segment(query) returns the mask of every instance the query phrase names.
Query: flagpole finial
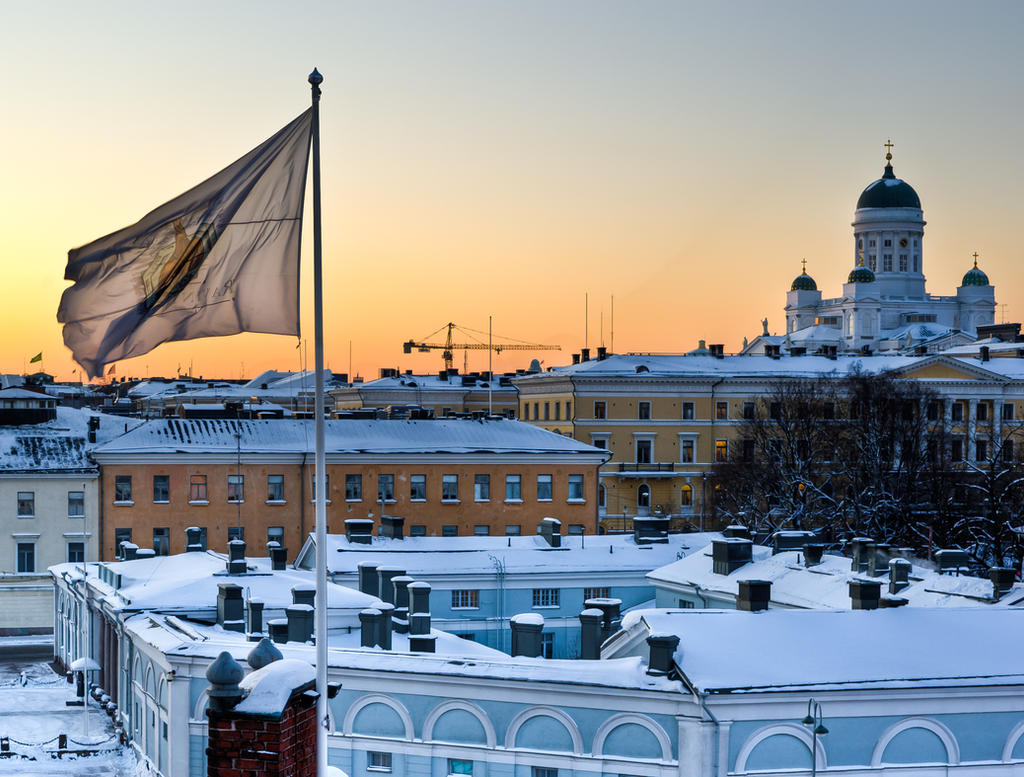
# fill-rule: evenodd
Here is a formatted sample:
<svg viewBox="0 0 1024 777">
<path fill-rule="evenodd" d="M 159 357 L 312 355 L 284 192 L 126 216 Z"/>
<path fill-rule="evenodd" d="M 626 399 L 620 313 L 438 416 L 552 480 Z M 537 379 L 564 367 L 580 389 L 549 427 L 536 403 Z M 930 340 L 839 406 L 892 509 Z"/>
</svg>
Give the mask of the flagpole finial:
<svg viewBox="0 0 1024 777">
<path fill-rule="evenodd" d="M 311 85 L 318 86 L 322 83 L 324 79 L 321 73 L 315 68 L 314 69 L 308 78 L 308 81 Z"/>
</svg>

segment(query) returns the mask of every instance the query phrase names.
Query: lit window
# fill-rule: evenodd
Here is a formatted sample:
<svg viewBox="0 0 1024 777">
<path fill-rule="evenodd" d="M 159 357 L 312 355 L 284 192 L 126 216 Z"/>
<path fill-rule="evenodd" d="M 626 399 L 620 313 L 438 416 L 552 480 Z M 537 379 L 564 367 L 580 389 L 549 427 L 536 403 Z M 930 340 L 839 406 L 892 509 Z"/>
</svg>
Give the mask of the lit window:
<svg viewBox="0 0 1024 777">
<path fill-rule="evenodd" d="M 605 419 L 607 416 L 607 405 L 605 401 L 594 401 L 594 419 Z"/>
<path fill-rule="evenodd" d="M 568 497 L 569 501 L 584 501 L 584 486 L 582 474 L 570 474 L 568 477 Z"/>
<path fill-rule="evenodd" d="M 84 518 L 85 514 L 84 495 L 84 491 L 68 491 L 68 518 Z"/>
<path fill-rule="evenodd" d="M 192 475 L 190 478 L 190 502 L 207 502 L 207 479 L 206 475 Z"/>
<path fill-rule="evenodd" d="M 690 507 L 693 503 L 693 490 L 692 486 L 688 484 L 684 484 L 681 488 L 680 504 L 684 507 Z"/>
<path fill-rule="evenodd" d="M 455 502 L 459 500 L 458 485 L 458 474 L 446 474 L 442 476 L 442 501 Z"/>
<path fill-rule="evenodd" d="M 239 474 L 234 475 L 228 475 L 227 490 L 227 501 L 233 503 L 244 502 L 244 476 Z"/>
<path fill-rule="evenodd" d="M 490 501 L 490 474 L 477 474 L 474 478 L 474 501 Z"/>
<path fill-rule="evenodd" d="M 722 420 L 724 419 L 728 419 L 728 402 L 716 402 L 716 419 Z"/>
<path fill-rule="evenodd" d="M 537 501 L 552 501 L 552 475 L 548 474 L 537 475 Z"/>
<path fill-rule="evenodd" d="M 272 502 L 281 502 L 285 501 L 284 494 L 284 475 L 267 475 L 267 501 Z"/>
<path fill-rule="evenodd" d="M 31 518 L 35 517 L 35 497 L 34 492 L 28 491 L 19 491 L 17 494 L 17 514 L 18 518 Z"/>
<path fill-rule="evenodd" d="M 475 609 L 479 609 L 479 590 L 473 589 L 459 589 L 451 591 L 451 607 L 454 609 L 465 609 L 470 608 Z"/>
<path fill-rule="evenodd" d="M 378 477 L 378 501 L 387 502 L 394 501 L 394 474 L 380 474 Z"/>
<path fill-rule="evenodd" d="M 724 440 L 716 440 L 715 446 L 716 456 L 716 462 L 726 462 L 728 459 L 728 441 Z"/>
<path fill-rule="evenodd" d="M 153 503 L 166 503 L 170 501 L 169 475 L 153 475 Z"/>
<path fill-rule="evenodd" d="M 115 502 L 124 503 L 130 503 L 132 500 L 132 479 L 130 475 L 119 475 L 115 477 L 115 492 L 114 496 Z"/>
<path fill-rule="evenodd" d="M 423 474 L 415 474 L 410 476 L 410 500 L 415 501 L 426 501 L 426 476 Z"/>
<path fill-rule="evenodd" d="M 555 588 L 532 589 L 532 606 L 536 608 L 545 607 L 558 607 L 560 599 L 560 590 Z"/>
<path fill-rule="evenodd" d="M 505 497 L 506 501 L 521 501 L 521 475 L 506 475 L 505 480 L 505 488 L 506 492 Z"/>
</svg>

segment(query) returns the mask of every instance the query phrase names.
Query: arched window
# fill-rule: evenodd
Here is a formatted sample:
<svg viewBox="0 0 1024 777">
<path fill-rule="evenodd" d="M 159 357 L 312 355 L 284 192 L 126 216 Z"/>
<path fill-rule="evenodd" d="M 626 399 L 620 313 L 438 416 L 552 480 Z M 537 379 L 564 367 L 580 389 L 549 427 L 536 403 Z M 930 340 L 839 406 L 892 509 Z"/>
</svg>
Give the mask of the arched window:
<svg viewBox="0 0 1024 777">
<path fill-rule="evenodd" d="M 606 508 L 606 491 L 604 485 L 599 485 L 598 490 L 598 508 Z"/>
<path fill-rule="evenodd" d="M 692 486 L 688 484 L 684 484 L 681 489 L 680 505 L 684 507 L 691 507 L 693 504 L 693 490 Z"/>
<path fill-rule="evenodd" d="M 643 484 L 638 487 L 637 494 L 637 504 L 638 508 L 650 508 L 651 496 L 650 488 L 647 484 Z"/>
</svg>

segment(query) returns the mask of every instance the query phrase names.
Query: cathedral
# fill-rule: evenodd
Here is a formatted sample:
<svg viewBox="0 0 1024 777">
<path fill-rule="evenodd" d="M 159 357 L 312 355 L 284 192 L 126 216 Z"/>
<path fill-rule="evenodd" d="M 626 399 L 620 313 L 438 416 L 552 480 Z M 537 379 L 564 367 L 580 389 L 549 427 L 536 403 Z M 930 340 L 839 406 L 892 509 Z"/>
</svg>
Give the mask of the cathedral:
<svg viewBox="0 0 1024 777">
<path fill-rule="evenodd" d="M 766 320 L 763 334 L 744 347 L 744 353 L 779 353 L 906 352 L 924 348 L 933 352 L 975 340 L 978 327 L 993 324 L 995 307 L 994 289 L 985 273 L 977 267 L 977 255 L 954 295 L 938 296 L 926 292 L 924 268 L 924 220 L 920 197 L 910 184 L 895 176 L 892 164 L 891 143 L 887 143 L 886 163 L 882 177 L 868 185 L 858 197 L 853 223 L 852 268 L 839 297 L 823 298 L 814 279 L 805 270 L 793 280 L 786 299 L 786 335 L 768 335 Z"/>
</svg>

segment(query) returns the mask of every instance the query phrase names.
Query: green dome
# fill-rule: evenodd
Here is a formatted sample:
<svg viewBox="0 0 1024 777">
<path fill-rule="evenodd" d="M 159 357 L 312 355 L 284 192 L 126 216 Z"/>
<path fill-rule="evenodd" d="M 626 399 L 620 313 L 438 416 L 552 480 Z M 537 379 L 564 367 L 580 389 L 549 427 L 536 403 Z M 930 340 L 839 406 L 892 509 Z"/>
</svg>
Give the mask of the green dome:
<svg viewBox="0 0 1024 777">
<path fill-rule="evenodd" d="M 961 286 L 986 286 L 990 285 L 989 280 L 987 275 L 975 265 L 975 266 L 964 275 Z"/>
<path fill-rule="evenodd" d="M 803 273 L 794 279 L 791 285 L 791 290 L 795 291 L 798 290 L 817 291 L 816 283 L 812 277 L 805 273 Z"/>
<path fill-rule="evenodd" d="M 858 199 L 856 207 L 858 210 L 864 208 L 905 208 L 922 209 L 919 197 L 915 190 L 906 182 L 895 177 L 891 163 L 885 166 L 883 176 L 866 187 Z"/>
<path fill-rule="evenodd" d="M 873 283 L 876 279 L 874 273 L 867 267 L 863 265 L 859 265 L 850 272 L 847 283 Z"/>
</svg>

